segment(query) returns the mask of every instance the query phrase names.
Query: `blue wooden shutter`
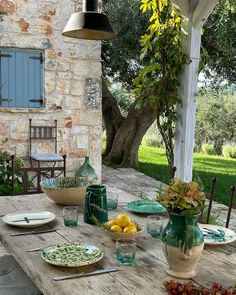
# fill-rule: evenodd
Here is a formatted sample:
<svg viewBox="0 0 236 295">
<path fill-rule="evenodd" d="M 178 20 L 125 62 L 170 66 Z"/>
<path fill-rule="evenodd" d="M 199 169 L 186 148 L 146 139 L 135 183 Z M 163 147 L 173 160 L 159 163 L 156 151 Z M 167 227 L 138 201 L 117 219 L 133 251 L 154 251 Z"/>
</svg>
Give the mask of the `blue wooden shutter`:
<svg viewBox="0 0 236 295">
<path fill-rule="evenodd" d="M 43 93 L 42 88 L 42 53 L 39 51 L 28 51 L 9 49 L 0 49 L 0 61 L 1 65 L 0 80 L 1 92 L 0 105 L 4 107 L 31 108 L 37 108 L 42 106 Z"/>
</svg>

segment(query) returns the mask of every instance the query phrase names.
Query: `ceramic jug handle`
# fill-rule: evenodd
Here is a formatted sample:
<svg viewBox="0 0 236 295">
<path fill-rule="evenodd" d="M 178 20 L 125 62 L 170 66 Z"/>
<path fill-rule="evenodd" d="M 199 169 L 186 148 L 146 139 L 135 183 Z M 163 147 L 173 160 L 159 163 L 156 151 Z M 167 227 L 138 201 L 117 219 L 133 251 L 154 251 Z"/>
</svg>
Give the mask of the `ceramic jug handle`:
<svg viewBox="0 0 236 295">
<path fill-rule="evenodd" d="M 91 195 L 95 194 L 94 193 L 89 191 L 87 192 L 88 202 L 88 206 L 87 207 L 89 216 L 91 217 L 92 215 L 91 204 L 90 200 L 91 202 Z"/>
<path fill-rule="evenodd" d="M 187 216 L 185 216 L 186 230 L 185 240 L 184 243 L 184 252 L 191 249 L 193 245 L 194 237 L 194 233 L 195 227 L 194 222 L 194 218 Z"/>
</svg>

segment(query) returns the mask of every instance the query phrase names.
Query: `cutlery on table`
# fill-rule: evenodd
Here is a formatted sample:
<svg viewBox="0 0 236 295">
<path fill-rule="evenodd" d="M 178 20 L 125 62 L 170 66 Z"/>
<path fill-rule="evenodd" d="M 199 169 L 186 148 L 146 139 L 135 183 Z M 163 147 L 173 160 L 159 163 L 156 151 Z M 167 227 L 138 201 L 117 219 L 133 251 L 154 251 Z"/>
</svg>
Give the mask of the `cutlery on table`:
<svg viewBox="0 0 236 295">
<path fill-rule="evenodd" d="M 45 247 L 37 247 L 39 248 L 35 248 L 27 250 L 25 251 L 27 252 L 32 252 L 41 251 L 45 249 Z"/>
<path fill-rule="evenodd" d="M 31 231 L 27 232 L 19 233 L 10 234 L 10 236 L 18 236 L 27 235 L 31 235 L 45 233 L 54 232 L 58 230 L 59 229 L 47 229 L 49 230 L 35 231 Z"/>
<path fill-rule="evenodd" d="M 24 217 L 24 219 L 20 219 L 11 221 L 12 222 L 19 222 L 26 221 L 26 223 L 29 223 L 32 219 L 34 222 L 34 220 L 38 221 L 36 220 L 45 220 L 49 218 L 32 218 Z"/>
<path fill-rule="evenodd" d="M 96 275 L 104 273 L 108 273 L 118 271 L 118 269 L 112 268 L 110 269 L 103 269 L 90 272 L 85 273 L 85 272 L 78 274 L 73 275 L 63 276 L 54 277 L 53 280 L 57 281 L 69 279 L 83 277 L 89 276 Z"/>
</svg>

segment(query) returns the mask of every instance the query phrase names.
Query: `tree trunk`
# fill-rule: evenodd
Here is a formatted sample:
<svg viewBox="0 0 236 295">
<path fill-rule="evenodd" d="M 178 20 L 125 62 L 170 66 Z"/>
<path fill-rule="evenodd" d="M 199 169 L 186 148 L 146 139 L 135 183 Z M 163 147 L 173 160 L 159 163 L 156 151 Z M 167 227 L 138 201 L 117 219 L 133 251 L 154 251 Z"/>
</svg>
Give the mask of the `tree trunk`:
<svg viewBox="0 0 236 295">
<path fill-rule="evenodd" d="M 143 137 L 148 129 L 154 121 L 156 117 L 156 110 L 149 105 L 147 105 L 141 108 L 140 109 L 136 108 L 137 103 L 133 104 L 126 118 L 122 117 L 116 101 L 106 86 L 103 81 L 103 107 L 102 109 L 104 122 L 107 134 L 107 140 L 106 147 L 105 151 L 103 155 L 103 163 L 107 165 L 119 167 L 132 167 L 136 166 L 137 162 L 138 149 Z"/>
</svg>

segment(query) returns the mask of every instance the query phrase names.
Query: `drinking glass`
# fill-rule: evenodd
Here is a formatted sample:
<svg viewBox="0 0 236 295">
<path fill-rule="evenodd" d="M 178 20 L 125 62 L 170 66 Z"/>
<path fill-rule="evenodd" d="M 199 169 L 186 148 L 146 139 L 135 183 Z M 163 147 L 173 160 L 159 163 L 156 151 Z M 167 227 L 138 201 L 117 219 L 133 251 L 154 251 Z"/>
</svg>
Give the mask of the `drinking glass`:
<svg viewBox="0 0 236 295">
<path fill-rule="evenodd" d="M 64 224 L 66 226 L 72 227 L 76 227 L 78 222 L 78 218 L 79 208 L 76 206 L 67 206 L 63 208 L 63 212 Z"/>
<path fill-rule="evenodd" d="M 163 229 L 164 222 L 166 219 L 166 217 L 157 215 L 151 215 L 147 217 L 147 234 L 152 237 L 156 238 L 160 238 L 162 229 Z"/>
<path fill-rule="evenodd" d="M 111 195 L 107 197 L 107 206 L 108 210 L 113 210 L 117 208 L 118 204 L 118 196 L 117 194 L 115 195 Z"/>
<path fill-rule="evenodd" d="M 136 241 L 133 239 L 124 239 L 120 238 L 116 240 L 116 259 L 118 263 L 126 266 L 130 266 L 134 264 L 135 259 L 136 247 Z"/>
</svg>

